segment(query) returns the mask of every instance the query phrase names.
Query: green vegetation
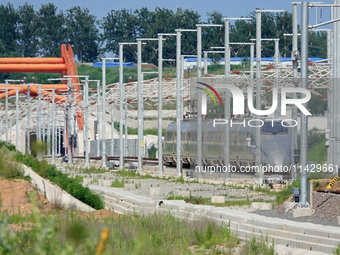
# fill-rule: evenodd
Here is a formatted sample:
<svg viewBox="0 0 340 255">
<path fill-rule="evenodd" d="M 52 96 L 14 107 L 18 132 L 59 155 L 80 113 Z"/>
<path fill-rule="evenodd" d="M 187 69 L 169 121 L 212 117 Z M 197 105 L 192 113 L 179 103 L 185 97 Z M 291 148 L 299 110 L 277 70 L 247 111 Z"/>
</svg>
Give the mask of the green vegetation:
<svg viewBox="0 0 340 255">
<path fill-rule="evenodd" d="M 204 219 L 195 222 L 182 220 L 176 218 L 169 214 L 156 214 L 149 216 L 119 216 L 118 218 L 110 217 L 97 219 L 89 215 L 86 219 L 82 219 L 79 214 L 71 211 L 60 212 L 56 211 L 45 216 L 40 213 L 35 204 L 32 215 L 24 217 L 18 214 L 10 216 L 3 212 L 0 213 L 1 232 L 0 249 L 0 254 L 16 255 L 17 254 L 49 254 L 53 255 L 65 254 L 69 255 L 78 254 L 90 255 L 95 254 L 99 241 L 101 231 L 106 226 L 109 230 L 109 235 L 103 255 L 114 254 L 157 254 L 161 255 L 174 254 L 191 254 L 189 247 L 196 245 L 195 253 L 202 254 L 207 254 L 206 249 L 210 248 L 214 245 L 223 243 L 230 251 L 234 247 L 239 244 L 239 239 L 231 233 L 229 225 L 219 225 L 214 222 Z M 15 223 L 23 227 L 23 231 L 17 231 L 13 234 L 9 226 L 10 223 Z M 27 228 L 24 223 L 30 223 Z"/>
<path fill-rule="evenodd" d="M 26 176 L 25 178 L 24 174 L 24 170 L 22 169 L 21 165 L 17 164 L 14 163 L 16 155 L 15 146 L 14 146 L 10 144 L 6 147 L 4 142 L 0 142 L 0 177 L 7 179 L 12 179 L 16 178 L 25 179 L 29 181 L 30 177 Z"/>
<path fill-rule="evenodd" d="M 294 187 L 300 187 L 300 179 L 296 179 L 292 184 L 286 187 L 280 191 L 279 192 L 273 191 L 268 188 L 264 188 L 256 187 L 254 190 L 257 192 L 261 192 L 267 195 L 274 195 L 277 197 L 275 202 L 277 206 L 281 204 L 288 199 L 291 195 L 291 188 Z"/>
<path fill-rule="evenodd" d="M 124 185 L 126 182 L 124 178 L 123 177 L 121 181 L 118 180 L 120 179 L 115 179 L 114 182 L 113 181 L 111 187 L 122 188 L 124 188 Z"/>
<path fill-rule="evenodd" d="M 124 169 L 122 170 L 117 172 L 117 174 L 123 177 L 136 178 L 141 179 L 145 179 L 158 178 L 156 177 L 152 177 L 152 176 L 148 174 L 144 175 L 141 175 L 141 174 L 134 171 L 129 171 Z"/>
<path fill-rule="evenodd" d="M 81 201 L 87 204 L 95 209 L 104 209 L 104 204 L 100 196 L 97 194 L 92 193 L 90 189 L 86 187 L 83 187 L 81 183 L 77 180 L 69 177 L 65 174 L 61 172 L 56 169 L 55 165 L 48 164 L 45 160 L 41 161 L 28 154 L 22 154 L 14 149 L 15 148 L 13 145 L 9 145 L 4 142 L 0 142 L 0 155 L 4 156 L 0 158 L 0 168 L 4 169 L 0 171 L 6 173 L 8 178 L 8 172 L 11 173 L 11 178 L 22 177 L 23 173 L 19 170 L 11 172 L 9 172 L 7 166 L 15 164 L 5 163 L 9 161 L 21 163 L 26 165 L 30 167 L 38 174 L 42 177 L 48 179 L 52 182 L 56 184 L 70 194 Z"/>
<path fill-rule="evenodd" d="M 103 173 L 108 172 L 108 170 L 94 167 L 95 166 L 91 166 L 87 168 L 81 167 L 70 166 L 66 166 L 65 169 L 70 171 L 74 171 L 80 173 L 88 174 L 95 173 Z"/>
<path fill-rule="evenodd" d="M 246 243 L 243 247 L 240 253 L 242 255 L 272 255 L 276 254 L 274 248 L 274 243 L 273 241 L 270 245 L 269 243 L 268 236 L 265 236 L 264 238 L 263 234 L 259 239 L 256 239 L 255 235 L 254 237 L 253 235 L 249 241 L 246 241 Z"/>
<path fill-rule="evenodd" d="M 336 255 L 340 255 L 340 242 L 334 250 L 333 249 L 333 254 Z"/>
<path fill-rule="evenodd" d="M 319 164 L 324 164 L 327 160 L 327 149 L 325 146 L 326 139 L 323 139 L 317 144 L 310 149 L 309 148 L 308 155 L 308 160 L 312 161 L 316 161 Z"/>
<path fill-rule="evenodd" d="M 191 196 L 191 195 L 188 197 L 179 196 L 175 196 L 173 192 L 170 192 L 169 197 L 168 195 L 167 200 L 183 200 L 188 203 L 194 204 L 207 205 L 212 205 L 217 207 L 221 207 L 238 206 L 251 205 L 252 202 L 264 202 L 260 199 L 258 199 L 252 200 L 252 201 L 247 198 L 246 200 L 235 200 L 227 201 L 224 203 L 219 203 L 217 204 L 211 203 L 211 199 L 210 198 L 196 197 Z M 264 201 L 267 202 L 272 202 L 270 201 Z"/>
</svg>

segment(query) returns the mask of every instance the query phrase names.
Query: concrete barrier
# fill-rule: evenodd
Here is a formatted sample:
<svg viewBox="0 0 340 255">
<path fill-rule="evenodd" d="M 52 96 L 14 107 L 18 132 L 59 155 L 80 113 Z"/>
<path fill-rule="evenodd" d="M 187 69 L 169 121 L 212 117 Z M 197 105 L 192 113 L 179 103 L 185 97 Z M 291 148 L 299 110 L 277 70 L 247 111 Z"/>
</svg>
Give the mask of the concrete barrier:
<svg viewBox="0 0 340 255">
<path fill-rule="evenodd" d="M 314 215 L 315 209 L 305 208 L 297 208 L 299 209 L 294 209 L 292 210 L 292 214 L 293 218 L 308 216 L 311 216 L 313 213 Z"/>
<path fill-rule="evenodd" d="M 159 187 L 150 187 L 150 195 L 151 197 L 160 196 L 161 194 L 161 188 Z"/>
<path fill-rule="evenodd" d="M 191 192 L 190 191 L 186 191 L 178 190 L 177 195 L 181 197 L 187 198 L 190 197 Z"/>
<path fill-rule="evenodd" d="M 272 210 L 273 208 L 273 204 L 269 203 L 256 202 L 252 202 L 251 204 L 251 208 L 257 210 Z"/>
<path fill-rule="evenodd" d="M 93 182 L 93 178 L 83 178 L 83 185 L 91 184 Z"/>
<path fill-rule="evenodd" d="M 225 203 L 225 196 L 212 196 L 211 199 L 211 203 Z"/>
<path fill-rule="evenodd" d="M 271 203 L 261 203 L 259 207 L 259 210 L 272 210 L 273 208 L 273 204 Z"/>
<path fill-rule="evenodd" d="M 31 183 L 37 187 L 41 192 L 43 192 L 50 203 L 60 203 L 68 208 L 85 212 L 92 212 L 96 211 L 96 210 L 72 196 L 55 184 L 43 178 L 35 172 L 30 168 L 25 165 L 21 164 L 24 170 L 24 176 L 31 176 Z"/>
<path fill-rule="evenodd" d="M 103 180 L 102 183 L 102 185 L 107 187 L 111 187 L 112 183 L 112 180 Z"/>
<path fill-rule="evenodd" d="M 124 185 L 124 189 L 127 190 L 134 190 L 135 188 L 135 184 L 129 184 L 125 183 Z"/>
</svg>

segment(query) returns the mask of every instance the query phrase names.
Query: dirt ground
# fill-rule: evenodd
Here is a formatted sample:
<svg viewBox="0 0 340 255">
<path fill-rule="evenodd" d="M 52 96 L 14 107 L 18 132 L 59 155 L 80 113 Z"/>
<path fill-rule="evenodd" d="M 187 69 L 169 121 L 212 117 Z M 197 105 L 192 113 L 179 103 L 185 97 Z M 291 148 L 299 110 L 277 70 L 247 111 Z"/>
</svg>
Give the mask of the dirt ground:
<svg viewBox="0 0 340 255">
<path fill-rule="evenodd" d="M 43 193 L 37 191 L 34 185 L 22 179 L 8 180 L 0 179 L 0 211 L 7 211 L 9 215 L 20 212 L 23 217 L 27 214 L 31 214 L 32 210 L 32 204 L 29 198 L 30 191 L 31 192 L 36 195 L 35 196 L 37 203 L 39 209 L 42 214 L 49 214 L 52 210 L 51 206 L 46 198 L 45 198 Z M 117 218 L 119 215 L 114 212 L 106 210 L 100 210 L 90 213 L 81 213 L 81 217 L 85 218 L 90 217 L 94 217 L 95 219 L 99 219 L 109 217 L 113 217 Z"/>
<path fill-rule="evenodd" d="M 35 186 L 28 182 L 22 179 L 8 180 L 0 179 L 0 200 L 1 204 L 0 211 L 7 211 L 9 215 L 20 212 L 23 216 L 32 212 L 32 204 L 29 198 L 30 191 L 34 193 L 39 209 L 43 212 L 49 212 L 51 208 L 47 200 L 41 192 L 37 192 Z"/>
</svg>

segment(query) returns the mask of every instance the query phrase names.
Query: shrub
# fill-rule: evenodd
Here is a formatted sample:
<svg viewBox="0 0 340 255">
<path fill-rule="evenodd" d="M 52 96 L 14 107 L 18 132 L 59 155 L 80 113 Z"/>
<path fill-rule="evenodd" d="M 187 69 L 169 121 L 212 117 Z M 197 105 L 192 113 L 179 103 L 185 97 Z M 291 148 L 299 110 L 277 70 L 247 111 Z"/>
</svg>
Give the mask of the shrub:
<svg viewBox="0 0 340 255">
<path fill-rule="evenodd" d="M 6 144 L 0 143 L 0 175 L 3 175 L 8 178 L 16 178 L 19 176 L 23 176 L 23 172 L 19 169 L 22 169 L 15 164 L 7 162 L 10 161 L 15 161 L 26 165 L 32 168 L 33 172 L 34 171 L 42 177 L 47 179 L 56 184 L 67 192 L 74 197 L 97 210 L 104 208 L 104 203 L 100 195 L 92 193 L 90 189 L 86 187 L 83 187 L 81 183 L 77 180 L 69 177 L 65 174 L 61 172 L 56 169 L 55 165 L 50 165 L 44 160 L 40 161 L 32 156 L 26 153 L 24 155 L 17 151 L 13 151 L 13 147 Z"/>
</svg>

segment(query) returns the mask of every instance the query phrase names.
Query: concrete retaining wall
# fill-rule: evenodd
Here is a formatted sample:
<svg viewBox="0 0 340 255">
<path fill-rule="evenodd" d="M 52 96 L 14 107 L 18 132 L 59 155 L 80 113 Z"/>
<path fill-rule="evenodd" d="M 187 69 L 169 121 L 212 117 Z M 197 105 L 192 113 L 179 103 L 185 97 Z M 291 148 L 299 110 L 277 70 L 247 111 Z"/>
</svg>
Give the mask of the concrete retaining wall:
<svg viewBox="0 0 340 255">
<path fill-rule="evenodd" d="M 43 178 L 32 170 L 32 169 L 22 164 L 24 171 L 24 176 L 31 176 L 31 183 L 37 187 L 41 192 L 43 192 L 50 203 L 59 202 L 67 208 L 84 212 L 92 212 L 96 211 L 96 210 L 72 196 L 55 184 Z"/>
</svg>

